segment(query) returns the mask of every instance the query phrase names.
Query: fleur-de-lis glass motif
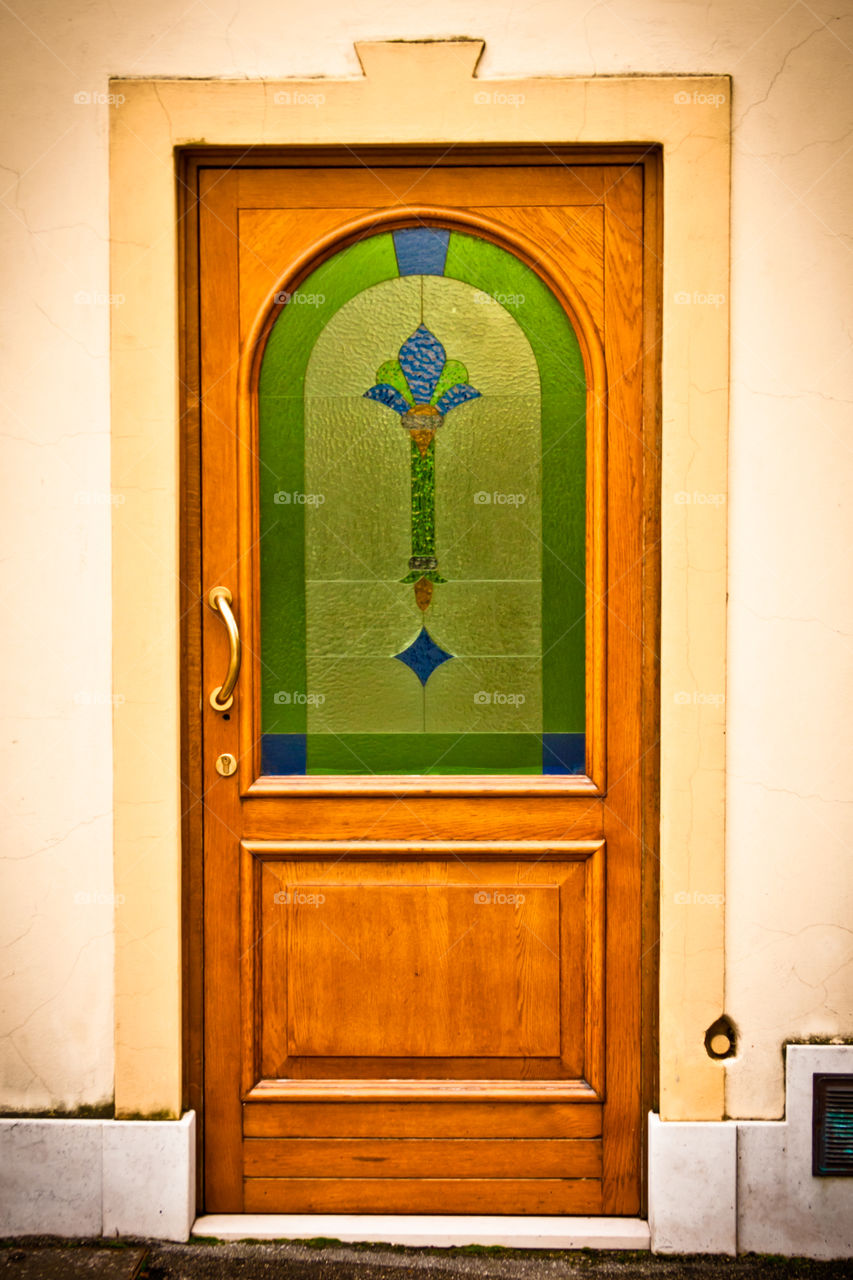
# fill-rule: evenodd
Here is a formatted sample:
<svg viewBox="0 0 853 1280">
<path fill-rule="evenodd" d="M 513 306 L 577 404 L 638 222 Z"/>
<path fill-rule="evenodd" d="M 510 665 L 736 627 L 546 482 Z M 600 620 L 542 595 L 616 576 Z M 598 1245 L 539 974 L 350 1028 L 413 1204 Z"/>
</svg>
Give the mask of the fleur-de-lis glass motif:
<svg viewBox="0 0 853 1280">
<path fill-rule="evenodd" d="M 445 347 L 422 322 L 400 349 L 398 358 L 382 364 L 376 372 L 377 383 L 363 394 L 399 414 L 403 428 L 409 432 L 411 441 L 411 555 L 406 576 L 400 581 L 413 584 L 416 603 L 423 613 L 430 607 L 434 585 L 447 581 L 439 572 L 435 534 L 435 438 L 449 411 L 482 394 L 468 383 L 468 371 L 460 361 L 446 359 Z"/>
</svg>

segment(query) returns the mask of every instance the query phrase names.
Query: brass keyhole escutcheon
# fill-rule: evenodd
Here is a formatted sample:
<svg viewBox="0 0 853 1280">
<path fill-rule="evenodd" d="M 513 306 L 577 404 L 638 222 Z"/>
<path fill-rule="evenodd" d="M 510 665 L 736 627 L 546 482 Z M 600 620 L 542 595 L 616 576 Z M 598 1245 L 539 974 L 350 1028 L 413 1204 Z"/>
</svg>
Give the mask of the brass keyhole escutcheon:
<svg viewBox="0 0 853 1280">
<path fill-rule="evenodd" d="M 216 771 L 223 777 L 231 776 L 237 770 L 237 762 L 235 756 L 230 753 L 223 753 L 216 758 L 215 765 Z"/>
</svg>

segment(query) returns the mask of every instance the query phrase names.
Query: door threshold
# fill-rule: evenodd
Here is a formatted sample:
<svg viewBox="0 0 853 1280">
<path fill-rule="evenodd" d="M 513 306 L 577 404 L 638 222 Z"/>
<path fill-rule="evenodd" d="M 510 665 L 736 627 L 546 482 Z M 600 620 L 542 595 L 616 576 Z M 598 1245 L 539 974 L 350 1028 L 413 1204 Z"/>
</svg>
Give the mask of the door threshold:
<svg viewBox="0 0 853 1280">
<path fill-rule="evenodd" d="M 639 1218 L 595 1217 L 442 1215 L 282 1214 L 210 1214 L 196 1218 L 191 1234 L 225 1241 L 279 1239 L 299 1241 L 321 1238 L 349 1243 L 369 1243 L 426 1247 L 447 1247 L 475 1245 L 525 1249 L 650 1249 L 649 1223 Z"/>
</svg>

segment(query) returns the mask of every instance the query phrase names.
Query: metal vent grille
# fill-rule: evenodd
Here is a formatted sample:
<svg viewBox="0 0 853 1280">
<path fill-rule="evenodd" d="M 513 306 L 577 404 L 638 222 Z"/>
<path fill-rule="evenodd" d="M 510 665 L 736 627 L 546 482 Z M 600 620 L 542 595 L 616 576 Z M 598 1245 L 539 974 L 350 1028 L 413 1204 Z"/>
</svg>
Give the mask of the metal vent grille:
<svg viewBox="0 0 853 1280">
<path fill-rule="evenodd" d="M 853 1075 L 817 1073 L 813 1076 L 813 1176 L 853 1176 Z"/>
</svg>

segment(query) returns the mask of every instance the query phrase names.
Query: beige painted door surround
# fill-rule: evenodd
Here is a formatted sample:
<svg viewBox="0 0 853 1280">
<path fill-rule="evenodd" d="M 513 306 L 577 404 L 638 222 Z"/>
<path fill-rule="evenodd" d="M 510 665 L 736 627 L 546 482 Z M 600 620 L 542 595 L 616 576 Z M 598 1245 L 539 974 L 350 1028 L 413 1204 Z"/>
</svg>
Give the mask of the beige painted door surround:
<svg viewBox="0 0 853 1280">
<path fill-rule="evenodd" d="M 127 300 L 112 316 L 113 488 L 124 500 L 113 505 L 114 686 L 123 696 L 114 718 L 116 928 L 116 1114 L 177 1114 L 199 1100 L 199 1065 L 184 1052 L 185 998 L 194 998 L 193 938 L 183 927 L 183 900 L 193 889 L 182 853 L 182 809 L 192 812 L 201 796 L 182 793 L 181 698 L 181 411 L 180 290 L 184 269 L 176 208 L 175 149 L 204 145 L 227 147 L 405 144 L 518 143 L 603 148 L 645 143 L 662 147 L 661 566 L 659 1105 L 665 1119 L 719 1119 L 723 1113 L 724 1067 L 704 1052 L 704 1031 L 723 1011 L 723 912 L 706 904 L 724 893 L 724 702 L 715 695 L 725 690 L 725 506 L 701 502 L 701 494 L 725 495 L 728 394 L 728 306 L 702 306 L 707 295 L 728 298 L 730 91 L 727 78 L 656 77 L 486 80 L 476 76 L 481 41 L 359 44 L 363 76 L 328 81 L 116 81 L 111 127 L 111 288 Z"/>
</svg>

